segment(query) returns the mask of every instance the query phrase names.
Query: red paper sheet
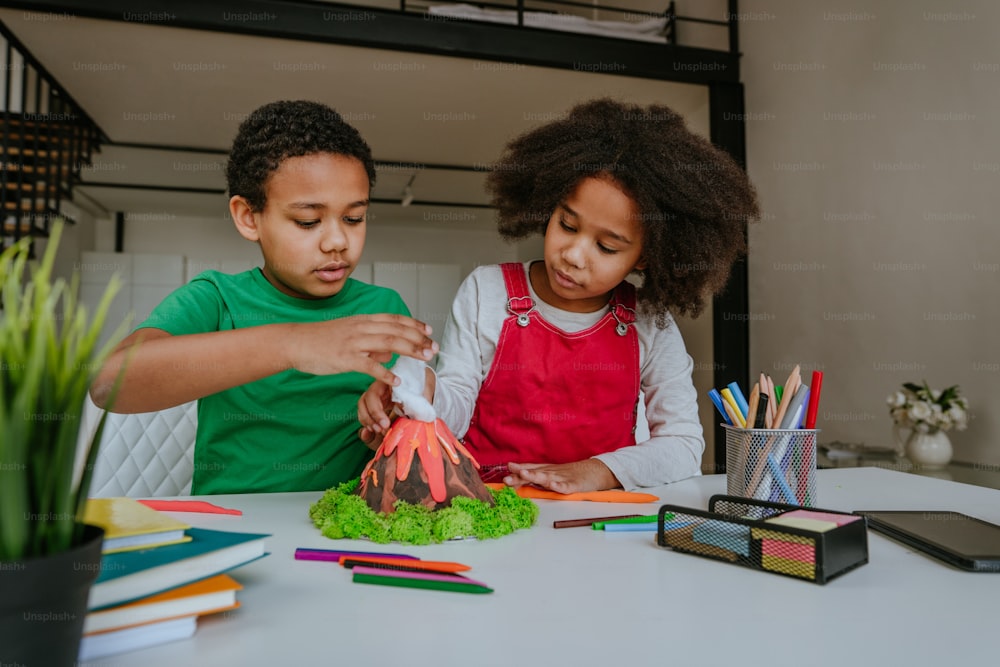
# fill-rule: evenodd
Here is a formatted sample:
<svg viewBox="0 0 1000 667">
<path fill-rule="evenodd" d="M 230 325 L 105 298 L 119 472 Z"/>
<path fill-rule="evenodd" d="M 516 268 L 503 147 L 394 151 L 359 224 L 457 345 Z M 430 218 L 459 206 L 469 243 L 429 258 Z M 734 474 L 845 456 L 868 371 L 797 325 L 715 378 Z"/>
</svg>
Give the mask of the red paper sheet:
<svg viewBox="0 0 1000 667">
<path fill-rule="evenodd" d="M 204 501 L 168 500 L 160 500 L 152 499 L 150 500 L 139 500 L 139 502 L 155 510 L 162 511 L 225 514 L 242 516 L 242 510 L 226 508 Z"/>
</svg>

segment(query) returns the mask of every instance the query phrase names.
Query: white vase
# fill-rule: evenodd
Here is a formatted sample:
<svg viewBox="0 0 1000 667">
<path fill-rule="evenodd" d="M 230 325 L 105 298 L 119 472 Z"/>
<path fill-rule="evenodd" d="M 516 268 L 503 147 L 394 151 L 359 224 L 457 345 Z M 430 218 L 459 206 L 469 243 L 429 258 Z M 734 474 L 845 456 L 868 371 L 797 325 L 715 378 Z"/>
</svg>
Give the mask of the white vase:
<svg viewBox="0 0 1000 667">
<path fill-rule="evenodd" d="M 917 467 L 928 470 L 936 470 L 944 468 L 951 460 L 953 453 L 951 442 L 946 432 L 938 430 L 927 433 L 923 433 L 913 429 L 902 444 L 906 457 Z M 897 430 L 897 443 L 902 441 Z"/>
</svg>

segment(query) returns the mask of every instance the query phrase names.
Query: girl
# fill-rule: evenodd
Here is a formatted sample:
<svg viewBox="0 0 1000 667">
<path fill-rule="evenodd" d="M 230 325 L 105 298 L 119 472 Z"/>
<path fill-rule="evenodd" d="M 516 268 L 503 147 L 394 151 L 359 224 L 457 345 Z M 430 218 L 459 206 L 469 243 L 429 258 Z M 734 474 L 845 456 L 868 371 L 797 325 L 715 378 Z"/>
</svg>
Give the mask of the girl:
<svg viewBox="0 0 1000 667">
<path fill-rule="evenodd" d="M 477 458 L 487 481 L 501 479 L 508 485 L 532 484 L 561 493 L 658 485 L 699 474 L 704 442 L 691 375 L 693 364 L 671 315 L 701 313 L 706 295 L 724 288 L 734 261 L 745 251 L 745 225 L 759 216 L 755 192 L 742 169 L 729 156 L 689 130 L 680 116 L 665 106 L 640 107 L 603 99 L 578 105 L 564 118 L 526 133 L 510 143 L 486 182 L 499 216 L 499 231 L 507 240 L 543 233 L 544 249 L 542 261 L 479 267 L 461 285 L 443 334 L 435 378 L 428 382 L 437 412 Z M 376 382 L 358 403 L 363 439 L 370 442 L 387 429 L 388 386 Z M 636 444 L 634 436 L 640 389 L 651 438 Z M 638 273 L 638 289 L 624 279 Z"/>
</svg>

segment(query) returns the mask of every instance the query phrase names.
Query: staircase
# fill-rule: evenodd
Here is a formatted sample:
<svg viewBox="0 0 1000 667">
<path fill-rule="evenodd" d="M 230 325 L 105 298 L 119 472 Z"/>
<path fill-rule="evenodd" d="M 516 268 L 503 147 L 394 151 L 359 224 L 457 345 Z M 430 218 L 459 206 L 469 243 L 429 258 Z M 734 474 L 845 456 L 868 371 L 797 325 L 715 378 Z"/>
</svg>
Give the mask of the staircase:
<svg viewBox="0 0 1000 667">
<path fill-rule="evenodd" d="M 2 220 L 0 231 L 0 248 L 4 248 L 24 237 L 46 237 L 56 216 L 74 222 L 60 210 L 62 202 L 72 199 L 73 187 L 80 183 L 81 170 L 91 163 L 92 155 L 106 138 L 97 126 L 22 45 L 4 24 L 0 21 L 0 213 Z"/>
</svg>

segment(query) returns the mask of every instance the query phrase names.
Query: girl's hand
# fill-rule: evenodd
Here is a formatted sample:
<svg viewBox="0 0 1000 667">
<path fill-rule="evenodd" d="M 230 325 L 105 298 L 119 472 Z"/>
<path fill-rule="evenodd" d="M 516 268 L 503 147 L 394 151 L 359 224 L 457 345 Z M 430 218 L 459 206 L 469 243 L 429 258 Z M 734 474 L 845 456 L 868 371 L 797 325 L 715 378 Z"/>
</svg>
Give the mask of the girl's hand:
<svg viewBox="0 0 1000 667">
<path fill-rule="evenodd" d="M 359 432 L 359 436 L 371 449 L 376 449 L 391 424 L 392 387 L 385 383 L 377 380 L 362 394 L 358 404 L 358 417 L 362 427 Z M 426 372 L 424 395 L 429 402 L 433 403 L 433 397 L 436 385 L 436 380 L 432 371 L 428 368 Z"/>
<path fill-rule="evenodd" d="M 569 493 L 604 490 L 621 487 L 620 483 L 607 466 L 598 459 L 588 459 L 564 464 L 529 464 L 509 463 L 510 475 L 502 480 L 509 486 L 517 487 L 526 484 L 530 484 L 559 493 Z"/>
<path fill-rule="evenodd" d="M 389 415 L 391 403 L 391 386 L 381 381 L 374 381 L 361 397 L 358 404 L 358 418 L 362 426 L 359 435 L 365 443 L 374 448 L 388 429 L 391 422 Z"/>
</svg>

